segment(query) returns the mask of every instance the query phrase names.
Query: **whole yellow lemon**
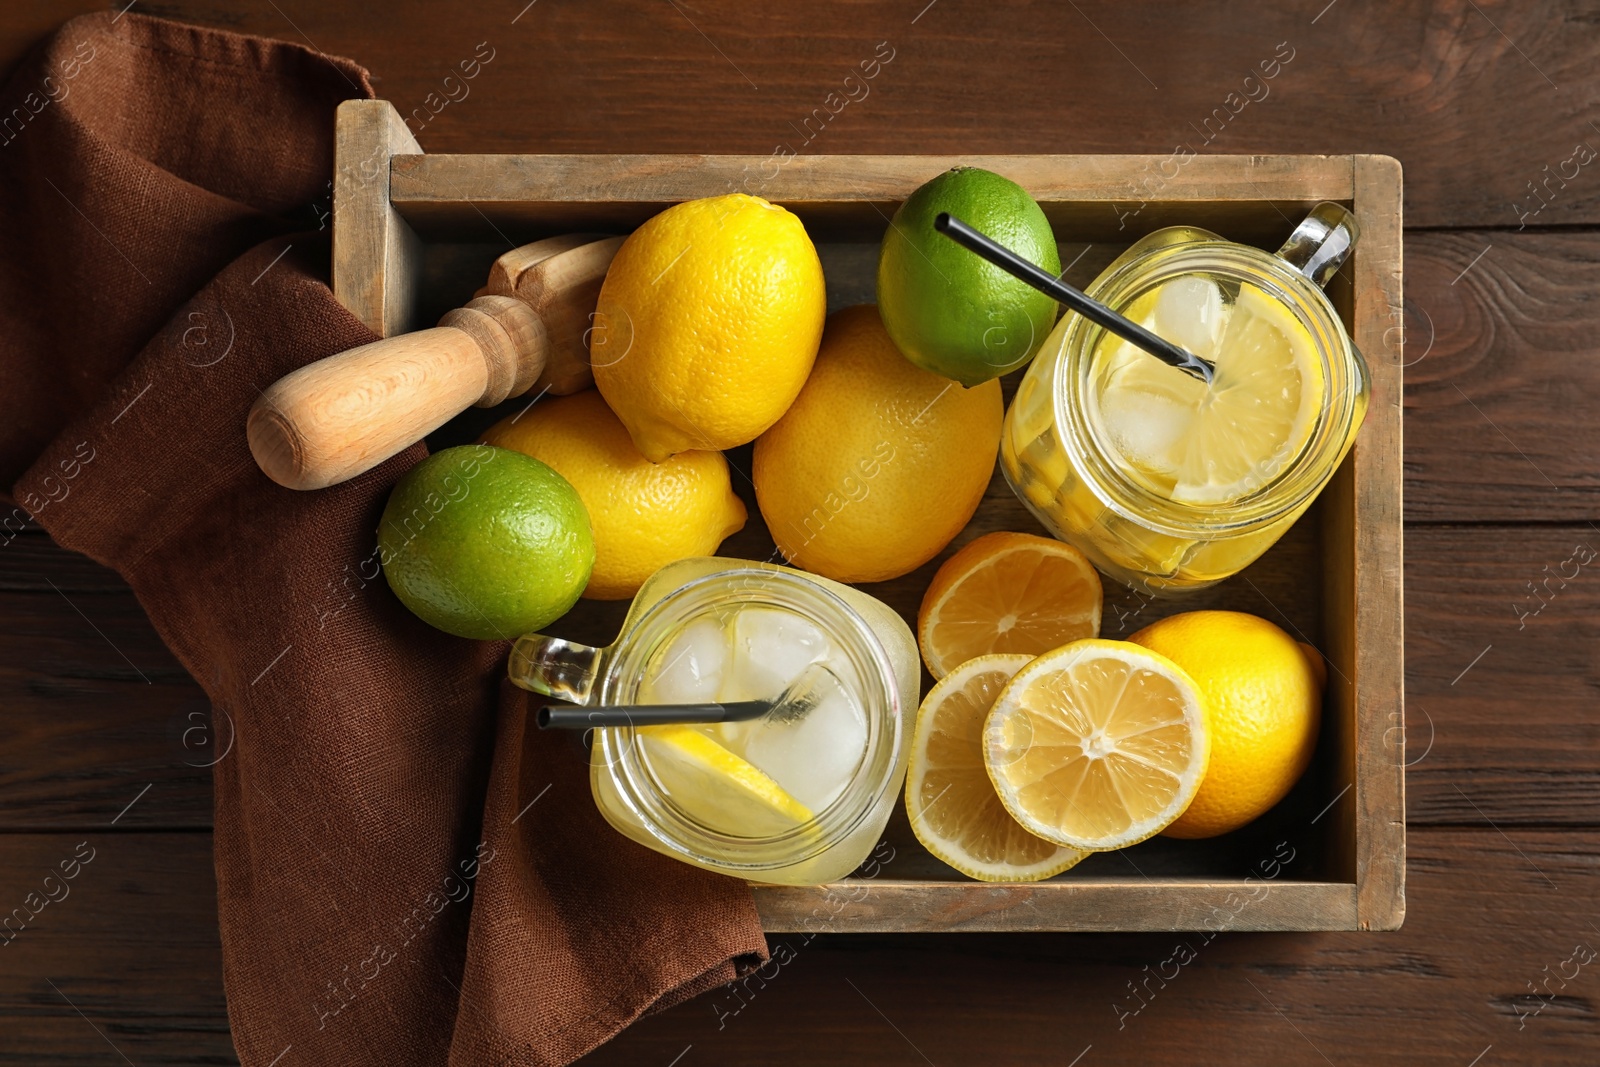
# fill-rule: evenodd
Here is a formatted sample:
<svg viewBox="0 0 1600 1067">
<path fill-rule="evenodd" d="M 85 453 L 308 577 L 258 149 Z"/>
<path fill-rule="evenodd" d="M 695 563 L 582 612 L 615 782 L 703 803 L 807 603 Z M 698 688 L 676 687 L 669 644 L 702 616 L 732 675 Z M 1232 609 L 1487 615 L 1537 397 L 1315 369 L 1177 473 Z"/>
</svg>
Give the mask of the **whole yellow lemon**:
<svg viewBox="0 0 1600 1067">
<path fill-rule="evenodd" d="M 1322 685 L 1308 655 L 1296 641 L 1276 625 L 1253 615 L 1226 611 L 1197 611 L 1167 617 L 1133 634 L 1129 640 L 1168 657 L 1189 673 L 1206 699 L 1212 755 L 1207 773 L 1190 807 L 1162 832 L 1175 838 L 1208 838 L 1235 830 L 1258 818 L 1284 798 L 1309 765 L 1316 743 L 1320 720 Z"/>
<path fill-rule="evenodd" d="M 542 399 L 524 412 L 498 423 L 483 436 L 486 443 L 521 452 L 540 460 L 569 481 L 588 512 L 594 541 L 594 568 L 582 595 L 593 600 L 628 599 L 657 568 L 680 559 L 713 554 L 724 539 L 744 526 L 747 516 L 745 506 L 732 490 L 727 462 L 719 451 L 684 451 L 656 465 L 637 450 L 622 424 L 595 390 L 588 390 L 571 396 Z"/>
<path fill-rule="evenodd" d="M 998 449 L 1003 412 L 1000 386 L 994 379 L 968 390 L 907 360 L 892 342 L 872 304 L 837 311 L 828 321 L 812 374 L 788 412 L 755 443 L 752 471 L 760 509 L 778 548 L 795 565 L 845 583 L 883 581 L 909 572 L 935 556 L 970 520 L 990 480 Z"/>
<path fill-rule="evenodd" d="M 655 462 L 689 449 L 719 450 L 751 442 L 784 414 L 803 386 L 815 358 L 826 312 L 823 272 L 815 249 L 798 217 L 758 197 L 734 194 L 680 203 L 651 218 L 626 240 L 609 268 L 599 296 L 590 343 L 595 383 L 645 456 Z"/>
</svg>

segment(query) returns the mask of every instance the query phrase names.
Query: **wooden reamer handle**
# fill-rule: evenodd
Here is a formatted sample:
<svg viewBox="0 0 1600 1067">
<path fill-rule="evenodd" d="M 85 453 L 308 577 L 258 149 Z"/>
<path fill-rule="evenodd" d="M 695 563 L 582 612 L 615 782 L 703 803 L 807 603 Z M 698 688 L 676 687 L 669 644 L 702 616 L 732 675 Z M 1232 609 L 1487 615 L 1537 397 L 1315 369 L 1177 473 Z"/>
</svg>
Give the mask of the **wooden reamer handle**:
<svg viewBox="0 0 1600 1067">
<path fill-rule="evenodd" d="M 550 344 L 540 315 L 516 296 L 482 296 L 446 314 L 435 328 L 388 338 L 336 354 L 288 374 L 264 391 L 250 410 L 247 423 L 249 447 L 261 469 L 279 485 L 306 491 L 336 484 L 372 468 L 422 438 L 471 405 L 492 406 L 528 390 L 544 369 Z"/>
</svg>

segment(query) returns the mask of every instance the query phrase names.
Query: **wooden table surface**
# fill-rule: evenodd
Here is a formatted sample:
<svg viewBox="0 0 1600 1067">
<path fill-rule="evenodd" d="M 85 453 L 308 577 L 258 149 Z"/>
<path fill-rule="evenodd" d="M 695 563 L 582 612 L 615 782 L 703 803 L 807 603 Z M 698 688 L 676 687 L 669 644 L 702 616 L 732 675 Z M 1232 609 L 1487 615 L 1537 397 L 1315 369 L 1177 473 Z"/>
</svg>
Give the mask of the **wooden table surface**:
<svg viewBox="0 0 1600 1067">
<path fill-rule="evenodd" d="M 994 3 L 958 0 L 750 5 L 718 0 L 578 4 L 575 0 L 399 0 L 381 7 L 342 0 L 165 0 L 135 10 L 308 43 L 367 65 L 432 152 L 772 152 L 884 41 L 893 54 L 864 99 L 850 103 L 804 149 L 810 152 L 1163 152 L 1383 152 L 1400 158 L 1406 175 L 1406 659 L 1409 819 L 1408 920 L 1398 934 L 1222 935 L 1120 1025 L 1113 1003 L 1171 952 L 1180 935 L 837 936 L 814 939 L 735 1015 L 703 998 L 641 1022 L 590 1058 L 600 1064 L 1337 1064 L 1595 1064 L 1600 1058 L 1600 945 L 1600 576 L 1546 579 L 1600 550 L 1600 359 L 1600 166 L 1600 9 L 1570 2 L 1200 4 Z M 83 841 L 96 852 L 66 900 L 50 906 L 0 955 L 0 1064 L 232 1063 L 215 921 L 207 705 L 117 576 L 30 532 L 0 552 L 0 906 L 16 904 Z M 60 20 L 108 4 L 10 0 L 0 10 L 0 62 L 8 65 Z M 433 115 L 446 73 L 485 43 L 493 52 L 468 92 Z M 1282 66 L 1267 83 L 1244 79 L 1274 57 Z"/>
</svg>

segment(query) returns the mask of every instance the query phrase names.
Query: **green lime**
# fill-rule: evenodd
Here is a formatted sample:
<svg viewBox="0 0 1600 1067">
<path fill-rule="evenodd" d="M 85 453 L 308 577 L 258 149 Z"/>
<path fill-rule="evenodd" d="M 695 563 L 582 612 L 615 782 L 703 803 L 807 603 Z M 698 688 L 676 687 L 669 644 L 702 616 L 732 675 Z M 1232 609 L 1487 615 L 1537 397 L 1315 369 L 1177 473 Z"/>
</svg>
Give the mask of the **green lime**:
<svg viewBox="0 0 1600 1067">
<path fill-rule="evenodd" d="M 1061 270 L 1054 234 L 1041 208 L 1022 187 L 994 172 L 962 166 L 939 175 L 916 190 L 898 209 L 882 242 L 877 277 L 877 299 L 884 326 L 904 355 L 917 365 L 971 387 L 1025 365 L 1051 330 L 1057 311 L 1055 302 L 936 231 L 932 224 L 939 213 L 948 212 L 1055 275 Z"/>
<path fill-rule="evenodd" d="M 400 478 L 389 498 L 378 528 L 380 559 L 389 586 L 410 610 L 436 628 L 463 638 L 508 639 L 542 628 L 567 612 L 583 592 L 594 564 L 595 550 L 588 515 L 574 488 L 550 466 L 520 452 L 481 444 L 449 448 L 428 457 Z"/>
</svg>

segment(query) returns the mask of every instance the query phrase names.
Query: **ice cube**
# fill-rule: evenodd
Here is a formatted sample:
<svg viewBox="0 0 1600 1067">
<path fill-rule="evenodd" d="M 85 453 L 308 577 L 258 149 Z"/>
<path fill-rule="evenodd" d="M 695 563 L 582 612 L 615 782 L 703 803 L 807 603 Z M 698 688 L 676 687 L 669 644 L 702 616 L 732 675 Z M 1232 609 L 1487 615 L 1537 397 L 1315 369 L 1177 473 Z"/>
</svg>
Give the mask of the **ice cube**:
<svg viewBox="0 0 1600 1067">
<path fill-rule="evenodd" d="M 694 703 L 715 701 L 728 669 L 729 653 L 729 635 L 723 623 L 716 618 L 703 618 L 690 623 L 658 654 L 640 690 L 640 702 L 648 704 Z"/>
<path fill-rule="evenodd" d="M 1151 316 L 1150 328 L 1160 336 L 1200 356 L 1214 360 L 1224 330 L 1228 309 L 1217 284 L 1202 275 L 1186 275 L 1165 283 L 1159 290 Z"/>
<path fill-rule="evenodd" d="M 731 657 L 719 694 L 722 701 L 773 700 L 812 663 L 821 662 L 834 651 L 832 643 L 821 629 L 804 617 L 783 609 L 750 607 L 740 610 L 731 621 Z"/>
<path fill-rule="evenodd" d="M 1149 473 L 1161 475 L 1174 475 L 1185 451 L 1183 445 L 1194 417 L 1194 408 L 1170 396 L 1128 388 L 1109 389 L 1102 397 L 1099 411 L 1101 424 L 1116 449 L 1133 465 Z"/>
<path fill-rule="evenodd" d="M 816 703 L 798 722 L 788 722 L 780 717 L 752 721 L 743 739 L 742 756 L 774 779 L 784 790 L 818 814 L 844 791 L 865 753 L 868 734 L 866 718 L 859 697 L 830 670 L 816 670 L 812 684 Z"/>
</svg>

